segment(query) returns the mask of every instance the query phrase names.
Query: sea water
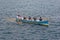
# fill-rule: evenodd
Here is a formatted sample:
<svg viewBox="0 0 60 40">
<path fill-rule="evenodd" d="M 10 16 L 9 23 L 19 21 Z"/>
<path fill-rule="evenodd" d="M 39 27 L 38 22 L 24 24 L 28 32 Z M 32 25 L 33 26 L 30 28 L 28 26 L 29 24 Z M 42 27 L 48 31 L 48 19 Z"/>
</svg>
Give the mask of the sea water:
<svg viewBox="0 0 60 40">
<path fill-rule="evenodd" d="M 60 0 L 0 0 L 0 40 L 60 40 Z M 38 25 L 28 24 L 22 24 L 18 25 L 17 23 L 8 21 L 9 20 L 6 20 L 7 17 L 11 18 L 15 18 L 18 14 L 22 16 L 24 16 L 29 17 L 27 16 L 36 17 L 43 17 L 48 18 L 49 24 L 49 26 L 47 27 Z"/>
</svg>

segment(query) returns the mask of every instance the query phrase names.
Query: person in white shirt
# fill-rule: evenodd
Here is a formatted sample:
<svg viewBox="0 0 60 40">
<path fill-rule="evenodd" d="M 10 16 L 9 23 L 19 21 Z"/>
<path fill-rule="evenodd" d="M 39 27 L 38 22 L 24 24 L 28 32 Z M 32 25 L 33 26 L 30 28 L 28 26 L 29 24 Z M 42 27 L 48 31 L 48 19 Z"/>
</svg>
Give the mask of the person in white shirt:
<svg viewBox="0 0 60 40">
<path fill-rule="evenodd" d="M 19 15 L 17 15 L 16 20 L 17 23 L 20 24 L 20 20 L 22 20 L 24 18 Z"/>
</svg>

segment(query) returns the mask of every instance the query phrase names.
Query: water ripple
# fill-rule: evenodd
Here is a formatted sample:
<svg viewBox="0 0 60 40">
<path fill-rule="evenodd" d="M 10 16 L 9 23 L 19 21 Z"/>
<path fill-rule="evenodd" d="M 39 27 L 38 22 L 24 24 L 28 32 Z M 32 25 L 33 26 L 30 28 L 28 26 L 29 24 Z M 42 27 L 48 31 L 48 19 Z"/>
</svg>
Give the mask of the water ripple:
<svg viewBox="0 0 60 40">
<path fill-rule="evenodd" d="M 60 10 L 59 12 L 60 8 L 60 1 L 58 0 L 36 0 L 38 1 L 34 0 L 33 1 L 31 0 L 0 0 L 0 40 L 60 40 Z M 7 17 L 16 17 L 16 15 L 17 15 L 20 14 L 21 16 L 25 16 L 29 17 L 27 16 L 36 17 L 41 17 L 39 16 L 44 17 L 45 17 L 49 19 L 48 22 L 49 20 L 49 26 L 48 27 L 36 25 L 28 24 L 21 24 L 19 25 L 14 22 L 12 22 L 5 20 Z"/>
</svg>

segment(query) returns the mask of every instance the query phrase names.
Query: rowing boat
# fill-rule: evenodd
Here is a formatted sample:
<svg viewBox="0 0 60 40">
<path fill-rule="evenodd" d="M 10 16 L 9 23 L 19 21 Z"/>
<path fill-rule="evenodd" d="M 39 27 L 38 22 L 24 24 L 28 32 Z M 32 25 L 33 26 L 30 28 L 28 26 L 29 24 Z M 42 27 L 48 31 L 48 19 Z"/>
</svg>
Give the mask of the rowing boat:
<svg viewBox="0 0 60 40">
<path fill-rule="evenodd" d="M 25 23 L 33 24 L 40 25 L 48 26 L 48 20 L 38 21 L 40 20 L 29 20 L 21 19 L 20 22 Z M 16 20 L 18 20 L 17 18 Z"/>
<path fill-rule="evenodd" d="M 27 20 L 21 19 L 20 22 L 24 23 L 35 24 L 39 25 L 48 26 L 49 25 L 48 20 L 41 20 L 43 21 L 35 20 L 37 21 L 31 20 Z M 17 22 L 18 19 L 16 18 L 6 18 L 7 21 L 13 22 Z"/>
</svg>

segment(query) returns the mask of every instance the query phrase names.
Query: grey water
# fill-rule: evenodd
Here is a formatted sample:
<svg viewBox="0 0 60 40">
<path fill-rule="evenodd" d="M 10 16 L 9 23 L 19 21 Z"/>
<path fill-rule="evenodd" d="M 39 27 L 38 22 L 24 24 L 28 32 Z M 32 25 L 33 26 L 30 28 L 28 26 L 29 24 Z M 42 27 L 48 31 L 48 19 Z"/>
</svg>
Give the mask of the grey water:
<svg viewBox="0 0 60 40">
<path fill-rule="evenodd" d="M 0 40 L 60 40 L 60 0 L 0 0 Z M 49 22 L 49 26 L 47 27 L 38 25 L 28 24 L 24 24 L 18 25 L 17 23 L 13 22 L 12 22 L 5 20 L 7 17 L 15 18 L 17 16 L 15 15 L 19 15 L 18 14 L 22 16 L 26 16 L 29 17 L 27 16 L 36 17 L 41 17 L 39 16 L 49 18 L 48 20 Z"/>
</svg>

